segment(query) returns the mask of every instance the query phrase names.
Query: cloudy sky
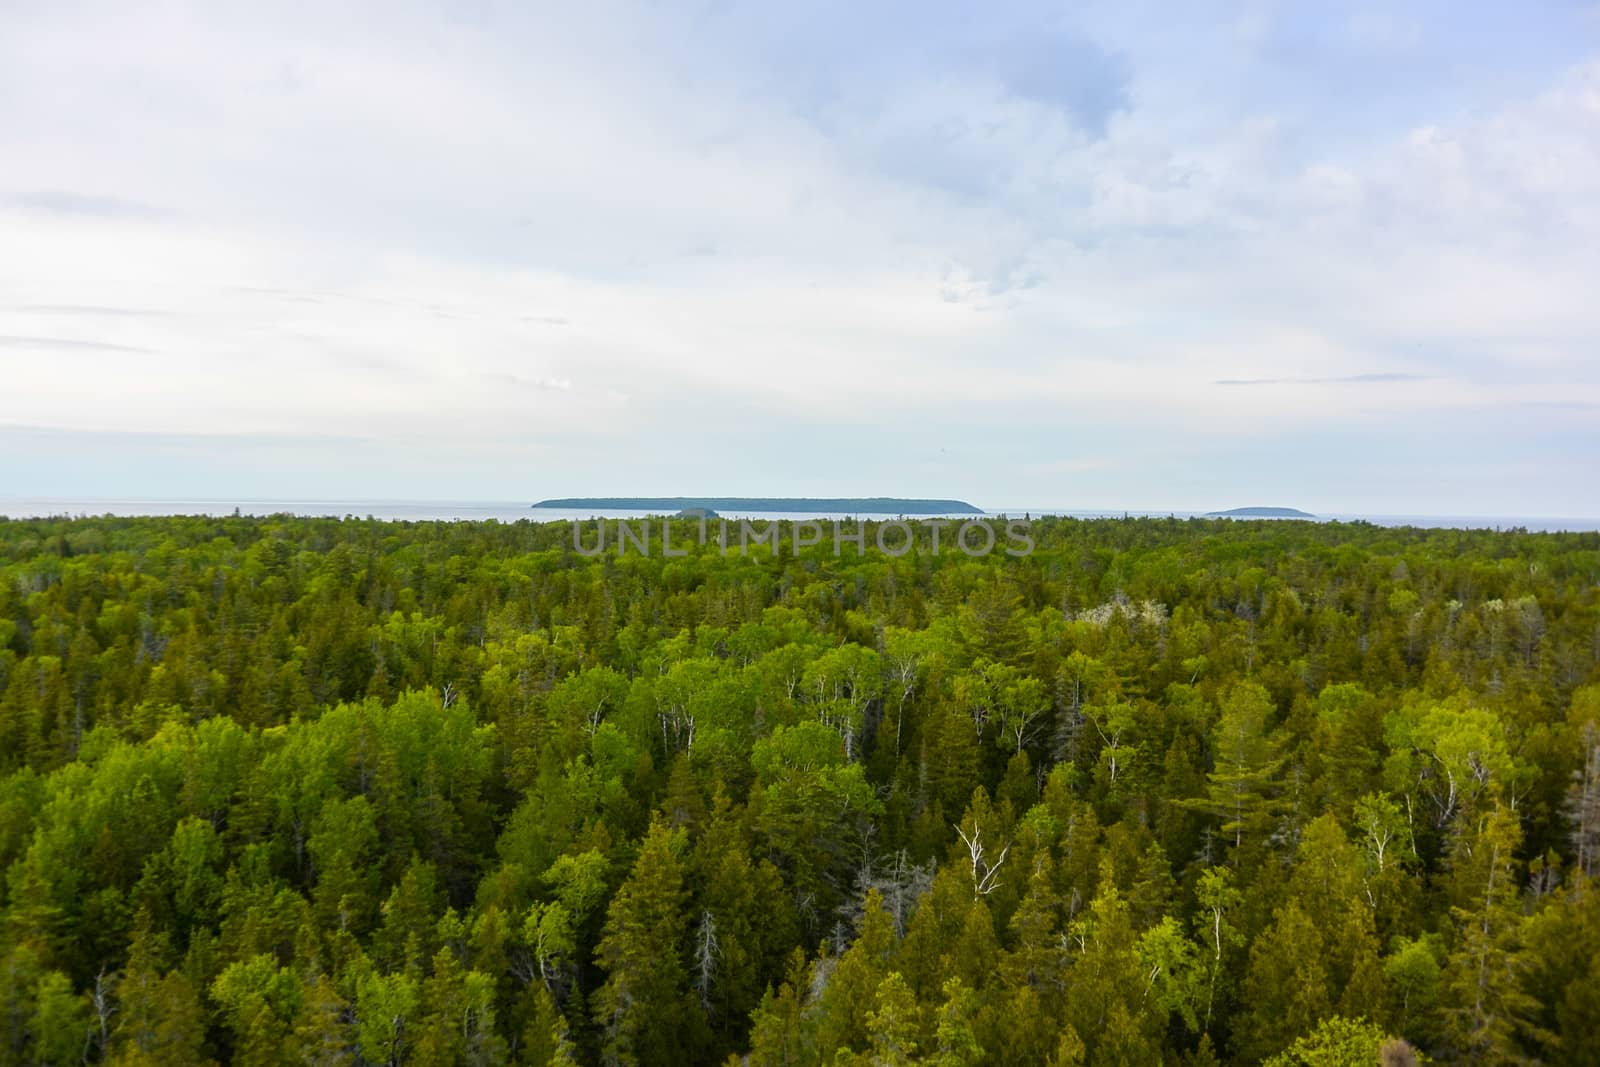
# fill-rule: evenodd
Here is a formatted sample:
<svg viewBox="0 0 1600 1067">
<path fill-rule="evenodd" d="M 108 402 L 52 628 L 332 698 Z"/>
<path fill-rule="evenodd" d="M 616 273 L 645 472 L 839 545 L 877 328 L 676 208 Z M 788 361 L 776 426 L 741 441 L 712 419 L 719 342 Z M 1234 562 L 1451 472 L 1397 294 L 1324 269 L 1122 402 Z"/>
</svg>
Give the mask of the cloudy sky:
<svg viewBox="0 0 1600 1067">
<path fill-rule="evenodd" d="M 881 494 L 959 496 L 989 507 L 1180 509 L 1262 504 L 1369 513 L 1596 516 L 1600 497 L 1600 4 L 1590 3 L 811 3 L 120 3 L 0 1 L 0 496 L 515 500 L 578 494 Z"/>
</svg>

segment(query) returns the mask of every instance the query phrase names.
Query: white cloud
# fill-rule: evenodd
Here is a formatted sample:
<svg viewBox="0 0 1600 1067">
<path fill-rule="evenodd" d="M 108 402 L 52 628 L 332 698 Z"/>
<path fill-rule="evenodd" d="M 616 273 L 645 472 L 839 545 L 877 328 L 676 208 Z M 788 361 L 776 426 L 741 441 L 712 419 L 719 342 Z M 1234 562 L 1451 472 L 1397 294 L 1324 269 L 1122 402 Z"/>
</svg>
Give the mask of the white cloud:
<svg viewBox="0 0 1600 1067">
<path fill-rule="evenodd" d="M 1048 40 L 1083 57 L 1099 81 L 1009 78 L 1007 62 L 1039 64 L 1012 27 L 970 54 L 931 17 L 925 54 L 899 49 L 879 69 L 868 55 L 847 65 L 818 43 L 818 83 L 766 61 L 782 49 L 750 14 L 698 22 L 666 8 L 616 5 L 546 16 L 496 10 L 476 22 L 419 4 L 327 10 L 49 7 L 15 15 L 0 50 L 0 129 L 0 336 L 0 365 L 6 384 L 0 415 L 20 424 L 81 432 L 304 435 L 334 432 L 382 445 L 430 437 L 442 451 L 503 447 L 572 458 L 566 478 L 592 478 L 586 449 L 669 437 L 703 480 L 737 476 L 727 434 L 846 429 L 854 442 L 823 449 L 841 490 L 875 473 L 860 449 L 910 457 L 893 439 L 908 426 L 945 441 L 994 440 L 1011 464 L 997 475 L 993 458 L 915 461 L 950 494 L 996 485 L 1016 500 L 1038 479 L 1099 476 L 1099 459 L 1028 455 L 1054 434 L 1140 433 L 1160 455 L 1183 455 L 1186 441 L 1242 443 L 1363 427 L 1392 435 L 1421 420 L 1545 408 L 1543 427 L 1581 435 L 1600 384 L 1590 344 L 1600 325 L 1590 291 L 1600 265 L 1600 62 L 1547 71 L 1535 91 L 1322 137 L 1340 111 L 1273 91 L 1282 14 L 1263 6 L 1240 33 L 1192 39 L 1180 25 L 1164 36 L 1106 6 Z M 1374 53 L 1426 54 L 1434 26 L 1357 14 L 1344 36 Z M 1115 462 L 1148 507 L 1179 482 Z M 1222 379 L 1275 379 L 1274 388 L 1226 389 Z M 1238 460 L 1226 477 L 1248 484 L 1252 467 Z"/>
</svg>

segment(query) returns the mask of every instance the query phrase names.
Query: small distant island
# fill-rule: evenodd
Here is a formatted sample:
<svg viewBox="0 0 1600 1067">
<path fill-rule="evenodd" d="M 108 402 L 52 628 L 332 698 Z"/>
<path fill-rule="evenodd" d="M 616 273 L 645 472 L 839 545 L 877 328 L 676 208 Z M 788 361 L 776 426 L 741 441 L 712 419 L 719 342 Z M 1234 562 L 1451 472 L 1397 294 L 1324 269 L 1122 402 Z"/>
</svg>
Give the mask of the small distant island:
<svg viewBox="0 0 1600 1067">
<path fill-rule="evenodd" d="M 547 498 L 532 505 L 533 509 L 600 510 L 625 510 L 667 514 L 689 511 L 715 514 L 719 512 L 830 514 L 849 514 L 872 513 L 895 515 L 985 514 L 981 509 L 961 500 L 882 497 L 860 498 L 807 498 L 675 497 L 654 498 L 640 497 Z"/>
<path fill-rule="evenodd" d="M 1291 507 L 1242 507 L 1225 510 L 1208 512 L 1205 517 L 1228 518 L 1273 518 L 1316 519 L 1315 515 Z"/>
</svg>

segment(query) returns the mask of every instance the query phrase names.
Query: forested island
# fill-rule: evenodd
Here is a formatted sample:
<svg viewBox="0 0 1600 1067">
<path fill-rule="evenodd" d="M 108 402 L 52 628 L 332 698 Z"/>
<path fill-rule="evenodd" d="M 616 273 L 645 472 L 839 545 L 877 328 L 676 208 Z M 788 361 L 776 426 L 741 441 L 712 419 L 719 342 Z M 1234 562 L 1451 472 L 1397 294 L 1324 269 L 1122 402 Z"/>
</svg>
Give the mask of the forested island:
<svg viewBox="0 0 1600 1067">
<path fill-rule="evenodd" d="M 1238 518 L 1277 518 L 1316 519 L 1315 515 L 1295 508 L 1287 507 L 1252 506 L 1235 508 L 1207 513 L 1207 517 Z"/>
<path fill-rule="evenodd" d="M 576 497 L 543 500 L 531 505 L 536 509 L 546 508 L 603 511 L 642 511 L 665 516 L 684 511 L 705 511 L 713 513 L 776 513 L 810 515 L 906 515 L 985 514 L 981 509 L 961 500 L 884 497 L 844 498 L 678 497 Z"/>
<path fill-rule="evenodd" d="M 1318 1065 L 1600 1063 L 1600 536 L 1169 518 L 1034 521 L 1029 557 L 792 551 L 787 539 L 732 557 L 683 533 L 686 558 L 575 554 L 567 523 L 109 517 L 0 524 L 0 1064 L 849 1064 Z"/>
</svg>

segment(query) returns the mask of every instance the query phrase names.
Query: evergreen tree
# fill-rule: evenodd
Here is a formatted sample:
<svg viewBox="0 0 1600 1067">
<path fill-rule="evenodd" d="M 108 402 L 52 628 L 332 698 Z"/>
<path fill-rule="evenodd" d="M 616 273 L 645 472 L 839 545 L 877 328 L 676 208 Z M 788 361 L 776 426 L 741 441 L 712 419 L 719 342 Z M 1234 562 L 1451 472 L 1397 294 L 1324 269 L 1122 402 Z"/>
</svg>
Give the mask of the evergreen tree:
<svg viewBox="0 0 1600 1067">
<path fill-rule="evenodd" d="M 684 848 L 683 833 L 658 820 L 649 827 L 632 870 L 613 899 L 595 958 L 607 975 L 594 1000 L 594 1015 L 601 1032 L 603 1061 L 609 1064 L 654 1064 L 683 1055 L 697 1033 L 689 1021 L 700 1014 L 690 997 L 685 959 L 688 928 L 683 866 L 677 854 Z"/>
<path fill-rule="evenodd" d="M 1275 777 L 1281 761 L 1269 732 L 1273 704 L 1265 689 L 1253 683 L 1239 683 L 1229 690 L 1222 702 L 1222 714 L 1212 734 L 1213 768 L 1208 775 L 1208 796 L 1198 806 L 1221 819 L 1220 832 L 1237 849 L 1243 848 L 1247 838 L 1257 844 L 1270 829 L 1272 818 L 1279 809 Z"/>
<path fill-rule="evenodd" d="M 1514 1063 L 1531 1059 L 1521 1039 L 1529 1033 L 1537 1005 L 1520 984 L 1528 963 L 1522 941 L 1523 919 L 1517 907 L 1518 892 L 1516 850 L 1522 839 L 1517 817 L 1509 809 L 1498 806 L 1482 817 L 1475 833 L 1456 851 L 1456 883 L 1474 894 L 1452 909 L 1456 943 L 1445 968 L 1443 979 L 1445 1036 L 1460 1062 L 1471 1064 Z"/>
</svg>

